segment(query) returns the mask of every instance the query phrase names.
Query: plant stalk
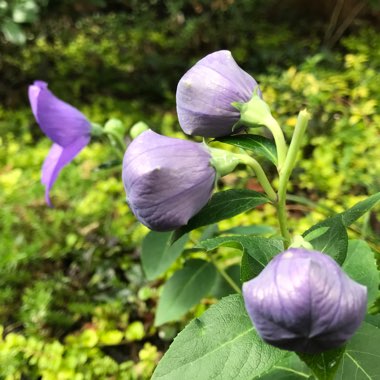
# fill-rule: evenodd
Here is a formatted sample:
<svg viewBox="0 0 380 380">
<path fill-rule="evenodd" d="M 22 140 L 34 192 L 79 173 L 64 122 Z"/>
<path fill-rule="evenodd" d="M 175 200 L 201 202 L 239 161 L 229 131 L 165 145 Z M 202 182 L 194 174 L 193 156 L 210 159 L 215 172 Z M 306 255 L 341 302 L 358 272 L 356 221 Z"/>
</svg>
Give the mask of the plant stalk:
<svg viewBox="0 0 380 380">
<path fill-rule="evenodd" d="M 296 163 L 297 154 L 300 148 L 302 141 L 305 132 L 311 115 L 305 109 L 300 112 L 298 116 L 294 132 L 284 164 L 279 176 L 279 183 L 278 196 L 277 211 L 280 228 L 284 241 L 285 248 L 288 248 L 291 242 L 291 239 L 287 224 L 288 217 L 286 207 L 286 192 L 288 181 Z"/>
</svg>

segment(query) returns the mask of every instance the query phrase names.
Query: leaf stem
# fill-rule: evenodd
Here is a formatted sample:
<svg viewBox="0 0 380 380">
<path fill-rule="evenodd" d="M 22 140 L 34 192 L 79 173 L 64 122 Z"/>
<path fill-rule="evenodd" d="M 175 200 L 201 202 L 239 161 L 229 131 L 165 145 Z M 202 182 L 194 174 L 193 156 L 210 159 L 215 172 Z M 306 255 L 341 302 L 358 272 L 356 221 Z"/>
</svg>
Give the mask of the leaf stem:
<svg viewBox="0 0 380 380">
<path fill-rule="evenodd" d="M 235 291 L 239 294 L 241 294 L 242 293 L 240 288 L 236 283 L 228 274 L 224 269 L 225 268 L 221 268 L 213 257 L 212 254 L 209 254 L 210 259 L 220 274 Z"/>
<path fill-rule="evenodd" d="M 277 195 L 270 183 L 264 171 L 259 163 L 252 157 L 248 155 L 239 154 L 238 156 L 241 162 L 245 164 L 253 169 L 259 182 L 262 186 L 265 192 L 268 196 L 271 201 L 275 203 L 277 202 Z"/>
</svg>

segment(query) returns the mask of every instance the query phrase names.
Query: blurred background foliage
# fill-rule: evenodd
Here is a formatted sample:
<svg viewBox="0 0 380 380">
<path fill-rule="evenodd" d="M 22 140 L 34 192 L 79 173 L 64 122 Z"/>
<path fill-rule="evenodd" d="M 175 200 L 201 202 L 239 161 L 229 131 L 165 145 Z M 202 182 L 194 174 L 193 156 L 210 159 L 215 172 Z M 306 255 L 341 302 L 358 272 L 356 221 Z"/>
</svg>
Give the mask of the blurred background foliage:
<svg viewBox="0 0 380 380">
<path fill-rule="evenodd" d="M 36 125 L 27 101 L 27 86 L 36 79 L 46 80 L 56 95 L 82 110 L 93 122 L 103 123 L 111 117 L 120 118 L 127 127 L 142 119 L 155 130 L 169 135 L 182 137 L 175 113 L 175 91 L 178 80 L 189 67 L 208 52 L 229 48 L 239 64 L 259 81 L 266 100 L 290 137 L 298 111 L 306 105 L 313 115 L 300 162 L 290 191 L 302 203 L 290 202 L 291 223 L 295 233 L 300 233 L 333 211 L 340 211 L 380 189 L 380 76 L 380 9 L 378 1 L 358 0 L 317 1 L 287 0 L 124 0 L 103 1 L 99 0 L 12 0 L 0 2 L 0 251 L 0 379 L 148 379 L 155 365 L 176 334 L 191 316 L 201 313 L 213 299 L 206 300 L 181 321 L 156 328 L 153 323 L 160 287 L 173 271 L 171 269 L 157 281 L 146 281 L 139 261 L 141 241 L 148 230 L 135 221 L 126 204 L 118 167 L 99 169 L 114 153 L 100 141 L 94 141 L 61 174 L 52 192 L 54 209 L 45 206 L 39 168 L 51 145 Z M 268 206 L 220 223 L 221 231 L 237 225 L 266 224 L 276 227 L 274 209 Z M 369 237 L 374 247 L 379 247 L 380 223 L 375 213 L 367 217 L 351 234 Z M 257 183 L 242 170 L 221 181 L 220 187 L 243 186 L 257 190 Z M 235 250 L 222 248 L 219 256 L 223 263 L 234 264 L 239 253 Z M 174 265 L 179 268 L 183 263 L 180 257 Z M 270 165 L 264 163 L 270 173 L 274 174 Z"/>
</svg>

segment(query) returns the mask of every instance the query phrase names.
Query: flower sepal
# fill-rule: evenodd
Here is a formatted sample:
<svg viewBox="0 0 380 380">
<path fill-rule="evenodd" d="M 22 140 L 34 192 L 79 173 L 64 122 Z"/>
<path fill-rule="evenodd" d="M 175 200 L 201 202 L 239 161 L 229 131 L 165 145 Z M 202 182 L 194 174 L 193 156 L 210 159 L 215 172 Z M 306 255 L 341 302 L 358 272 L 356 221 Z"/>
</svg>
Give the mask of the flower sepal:
<svg viewBox="0 0 380 380">
<path fill-rule="evenodd" d="M 266 102 L 255 92 L 252 97 L 249 101 L 245 103 L 233 102 L 231 105 L 240 111 L 240 119 L 238 123 L 239 126 L 243 125 L 247 127 L 255 127 L 264 126 L 268 127 L 272 125 L 274 119 L 271 113 L 270 108 Z M 236 124 L 234 128 L 236 130 Z"/>
<path fill-rule="evenodd" d="M 98 137 L 102 136 L 105 133 L 103 128 L 100 124 L 96 123 L 91 123 L 91 132 L 90 130 L 91 136 Z"/>
<path fill-rule="evenodd" d="M 232 172 L 236 167 L 239 163 L 243 163 L 242 159 L 242 155 L 237 154 L 222 149 L 212 148 L 205 144 L 205 145 L 209 152 L 211 156 L 211 160 L 210 162 L 216 171 L 217 175 L 217 179 Z"/>
</svg>

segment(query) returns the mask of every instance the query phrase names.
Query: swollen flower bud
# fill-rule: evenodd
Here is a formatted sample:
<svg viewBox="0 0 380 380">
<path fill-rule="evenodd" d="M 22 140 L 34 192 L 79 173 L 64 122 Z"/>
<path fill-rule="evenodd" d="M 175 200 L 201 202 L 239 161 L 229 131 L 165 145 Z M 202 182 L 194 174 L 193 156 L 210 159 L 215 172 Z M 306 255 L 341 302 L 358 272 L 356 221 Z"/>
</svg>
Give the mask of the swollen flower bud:
<svg viewBox="0 0 380 380">
<path fill-rule="evenodd" d="M 190 135 L 209 137 L 219 137 L 228 135 L 232 133 L 235 125 L 240 120 L 240 111 L 232 103 L 246 103 L 251 99 L 255 89 L 260 94 L 257 82 L 247 73 L 238 66 L 229 51 L 223 50 L 208 55 L 196 63 L 180 80 L 177 87 L 176 99 L 179 122 L 184 132 Z"/>
<path fill-rule="evenodd" d="M 216 171 L 210 164 L 211 156 L 207 148 L 204 144 L 162 136 L 149 129 L 136 137 L 129 146 L 125 154 L 123 164 L 123 180 L 128 202 L 138 220 L 152 230 L 161 231 L 170 231 L 182 226 L 206 204 L 211 196 L 216 176 Z"/>
<path fill-rule="evenodd" d="M 367 288 L 349 278 L 332 258 L 320 252 L 292 248 L 276 256 L 258 276 L 243 285 L 243 294 L 247 311 L 260 336 L 268 343 L 283 349 L 305 353 L 317 353 L 342 346 L 354 333 L 361 323 L 365 315 L 367 302 Z"/>
</svg>

